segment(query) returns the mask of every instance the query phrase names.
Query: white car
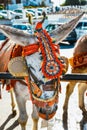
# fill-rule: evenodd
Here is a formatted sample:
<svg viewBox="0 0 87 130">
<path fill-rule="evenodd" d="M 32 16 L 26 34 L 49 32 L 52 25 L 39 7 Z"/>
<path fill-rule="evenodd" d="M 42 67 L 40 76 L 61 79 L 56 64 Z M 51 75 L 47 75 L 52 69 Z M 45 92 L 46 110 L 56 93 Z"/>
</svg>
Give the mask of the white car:
<svg viewBox="0 0 87 130">
<path fill-rule="evenodd" d="M 16 23 L 12 24 L 12 27 L 22 30 L 30 34 L 33 34 L 33 29 L 31 24 L 27 24 L 19 23 Z"/>
<path fill-rule="evenodd" d="M 27 8 L 26 13 L 30 13 L 34 18 L 38 17 L 39 19 L 39 16 L 42 16 L 42 11 L 41 11 L 37 9 L 28 9 Z"/>
<path fill-rule="evenodd" d="M 75 29 L 75 30 L 77 34 L 77 39 L 86 34 L 87 34 L 87 19 L 83 19 L 81 20 L 80 20 Z"/>
<path fill-rule="evenodd" d="M 8 18 L 7 14 L 5 14 L 0 11 L 0 16 L 2 16 L 2 18 L 7 19 Z"/>
<path fill-rule="evenodd" d="M 26 12 L 27 13 L 31 14 L 34 18 L 35 15 L 35 11 L 31 9 L 27 9 Z"/>
<path fill-rule="evenodd" d="M 13 19 L 13 18 L 17 19 L 22 18 L 22 17 L 21 13 L 20 15 L 13 11 L 9 10 L 1 10 L 0 13 L 2 15 L 6 18 L 8 18 Z"/>
<path fill-rule="evenodd" d="M 28 13 L 29 13 L 33 16 L 35 16 L 35 12 L 34 11 L 29 9 L 30 10 L 22 9 L 16 9 L 13 11 L 19 15 L 22 15 L 23 18 L 24 12 L 25 11 L 26 18 Z"/>
<path fill-rule="evenodd" d="M 14 10 L 13 11 L 20 15 L 23 13 L 23 9 L 16 9 Z"/>
</svg>

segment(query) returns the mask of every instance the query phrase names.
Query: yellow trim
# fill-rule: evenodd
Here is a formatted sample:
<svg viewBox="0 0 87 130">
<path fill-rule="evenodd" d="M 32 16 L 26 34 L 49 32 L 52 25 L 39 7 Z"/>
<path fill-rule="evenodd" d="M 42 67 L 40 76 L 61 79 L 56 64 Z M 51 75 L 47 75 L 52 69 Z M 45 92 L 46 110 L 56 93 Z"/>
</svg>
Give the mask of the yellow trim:
<svg viewBox="0 0 87 130">
<path fill-rule="evenodd" d="M 55 100 L 56 95 L 57 97 L 58 92 L 55 92 L 55 94 L 52 98 L 48 99 L 44 100 L 46 99 L 37 98 L 33 93 L 32 96 L 35 100 L 36 100 L 44 102 L 47 102 L 45 103 L 52 101 L 54 98 Z"/>
</svg>

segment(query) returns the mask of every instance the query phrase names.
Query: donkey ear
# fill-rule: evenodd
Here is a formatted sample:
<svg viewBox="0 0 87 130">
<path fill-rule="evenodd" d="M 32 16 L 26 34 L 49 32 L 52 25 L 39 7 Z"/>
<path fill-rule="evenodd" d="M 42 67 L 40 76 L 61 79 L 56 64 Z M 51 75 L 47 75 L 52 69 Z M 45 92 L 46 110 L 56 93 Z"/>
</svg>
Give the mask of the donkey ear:
<svg viewBox="0 0 87 130">
<path fill-rule="evenodd" d="M 24 46 L 25 46 L 31 43 L 36 43 L 37 41 L 37 37 L 35 35 L 29 34 L 21 30 L 8 26 L 4 25 L 0 25 L 0 31 L 6 36 L 10 39 L 16 43 L 14 44 L 18 44 Z"/>
<path fill-rule="evenodd" d="M 54 39 L 55 37 L 56 43 L 58 43 L 65 39 L 71 31 L 75 28 L 78 23 L 78 22 L 83 15 L 85 13 L 81 13 L 80 15 L 73 19 L 69 22 L 62 25 L 56 29 L 51 32 L 50 33 L 50 34 Z"/>
</svg>

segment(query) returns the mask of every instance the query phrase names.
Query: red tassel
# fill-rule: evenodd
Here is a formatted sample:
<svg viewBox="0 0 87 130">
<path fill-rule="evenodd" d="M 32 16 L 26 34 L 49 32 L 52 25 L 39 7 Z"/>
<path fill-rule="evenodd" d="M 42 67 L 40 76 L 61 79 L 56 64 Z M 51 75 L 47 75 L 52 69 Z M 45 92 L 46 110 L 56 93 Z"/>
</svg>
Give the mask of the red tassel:
<svg viewBox="0 0 87 130">
<path fill-rule="evenodd" d="M 9 91 L 11 87 L 10 88 L 10 84 L 8 85 L 6 85 L 6 90 Z"/>
</svg>

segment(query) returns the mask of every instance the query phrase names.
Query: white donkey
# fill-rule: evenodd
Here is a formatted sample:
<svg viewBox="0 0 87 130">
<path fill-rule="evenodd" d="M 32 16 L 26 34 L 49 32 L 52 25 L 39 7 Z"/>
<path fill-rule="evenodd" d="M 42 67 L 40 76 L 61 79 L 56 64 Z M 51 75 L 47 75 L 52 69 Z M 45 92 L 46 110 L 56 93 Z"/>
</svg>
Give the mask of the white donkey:
<svg viewBox="0 0 87 130">
<path fill-rule="evenodd" d="M 25 130 L 28 117 L 27 115 L 26 108 L 26 101 L 31 99 L 33 108 L 32 117 L 34 123 L 33 128 L 33 130 L 37 130 L 38 128 L 38 121 L 39 117 L 40 117 L 47 120 L 51 119 L 55 114 L 57 109 L 58 97 L 58 93 L 60 85 L 60 76 L 65 73 L 67 68 L 67 64 L 63 61 L 67 61 L 61 57 L 59 53 L 58 43 L 64 39 L 76 25 L 81 17 L 83 16 L 83 13 L 74 19 L 58 28 L 49 34 L 42 28 L 42 24 L 45 18 L 45 15 L 41 22 L 37 23 L 36 28 L 37 33 L 33 35 L 31 35 L 20 30 L 15 29 L 4 25 L 0 25 L 0 29 L 9 39 L 6 44 L 6 46 L 2 45 L 4 48 L 5 56 L 7 57 L 2 57 L 2 59 L 5 58 L 0 64 L 0 68 L 4 69 L 3 68 L 8 66 L 8 69 L 11 74 L 15 76 L 21 77 L 22 76 L 26 80 L 10 80 L 10 87 L 12 86 L 14 89 L 15 95 L 19 109 L 19 114 L 20 112 L 19 118 L 19 122 L 21 125 L 22 130 Z M 53 43 L 51 38 L 50 35 L 56 40 L 56 43 Z M 14 48 L 15 44 L 21 45 Z M 20 52 L 16 56 L 17 51 Z M 13 58 L 9 61 L 9 60 L 10 58 Z M 21 53 L 20 49 L 21 50 L 23 51 Z M 2 55 L 2 50 L 1 53 Z"/>
</svg>

